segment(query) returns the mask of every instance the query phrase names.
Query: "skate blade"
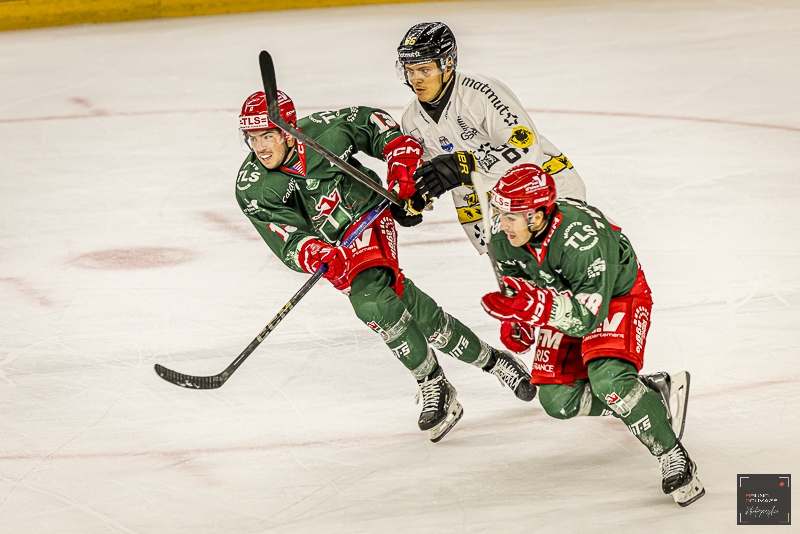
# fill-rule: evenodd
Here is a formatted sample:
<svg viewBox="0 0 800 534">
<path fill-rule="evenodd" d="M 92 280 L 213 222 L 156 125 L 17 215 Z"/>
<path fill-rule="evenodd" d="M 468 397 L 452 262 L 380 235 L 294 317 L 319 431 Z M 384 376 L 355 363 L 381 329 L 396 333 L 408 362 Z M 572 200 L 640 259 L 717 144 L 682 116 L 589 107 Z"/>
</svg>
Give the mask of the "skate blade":
<svg viewBox="0 0 800 534">
<path fill-rule="evenodd" d="M 455 399 L 452 405 L 451 405 L 446 418 L 440 423 L 434 427 L 428 430 L 430 441 L 436 443 L 443 439 L 448 432 L 456 425 L 463 415 L 463 406 Z"/>
<path fill-rule="evenodd" d="M 676 490 L 672 494 L 673 497 L 676 503 L 683 507 L 688 506 L 696 501 L 706 494 L 703 484 L 695 475 L 691 482 L 685 486 Z"/>
<path fill-rule="evenodd" d="M 688 403 L 690 380 L 690 374 L 684 370 L 671 376 L 670 399 L 671 424 L 675 435 L 678 440 L 682 439 L 684 431 Z"/>
</svg>

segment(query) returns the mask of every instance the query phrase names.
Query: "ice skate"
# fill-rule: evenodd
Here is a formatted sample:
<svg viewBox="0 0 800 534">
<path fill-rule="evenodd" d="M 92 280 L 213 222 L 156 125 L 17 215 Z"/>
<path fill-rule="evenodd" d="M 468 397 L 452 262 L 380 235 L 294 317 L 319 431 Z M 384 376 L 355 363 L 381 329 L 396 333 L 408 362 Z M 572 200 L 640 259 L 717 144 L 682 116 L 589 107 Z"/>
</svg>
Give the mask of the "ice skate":
<svg viewBox="0 0 800 534">
<path fill-rule="evenodd" d="M 652 374 L 640 375 L 639 378 L 645 385 L 654 390 L 661 396 L 662 402 L 667 409 L 668 418 L 677 439 L 681 439 L 684 431 L 688 402 L 690 379 L 690 374 L 684 370 L 671 376 L 665 372 L 657 372 Z"/>
<path fill-rule="evenodd" d="M 658 457 L 662 472 L 662 489 L 664 493 L 672 495 L 676 503 L 683 507 L 693 503 L 705 494 L 704 486 L 697 476 L 696 464 L 692 461 L 679 440 L 670 451 Z"/>
<path fill-rule="evenodd" d="M 527 402 L 532 401 L 537 392 L 537 387 L 530 383 L 531 377 L 530 373 L 520 359 L 508 352 L 493 349 L 493 356 L 495 363 L 491 369 L 483 369 L 487 372 L 497 377 L 502 386 L 508 386 L 520 400 Z"/>
<path fill-rule="evenodd" d="M 437 369 L 423 381 L 419 383 L 419 388 L 416 399 L 417 404 L 421 396 L 423 405 L 418 423 L 421 430 L 429 432 L 429 439 L 433 442 L 438 442 L 453 428 L 463 415 L 463 407 L 456 399 L 457 391 L 447 380 L 441 367 L 437 367 Z"/>
</svg>

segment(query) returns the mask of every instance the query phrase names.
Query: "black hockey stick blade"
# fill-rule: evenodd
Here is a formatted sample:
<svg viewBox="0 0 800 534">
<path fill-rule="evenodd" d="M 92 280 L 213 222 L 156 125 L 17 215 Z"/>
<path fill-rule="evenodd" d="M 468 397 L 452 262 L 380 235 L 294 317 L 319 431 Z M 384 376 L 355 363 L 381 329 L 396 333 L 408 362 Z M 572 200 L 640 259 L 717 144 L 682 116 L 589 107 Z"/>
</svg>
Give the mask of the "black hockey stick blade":
<svg viewBox="0 0 800 534">
<path fill-rule="evenodd" d="M 227 369 L 219 374 L 211 376 L 195 376 L 183 374 L 164 367 L 159 364 L 155 364 L 155 370 L 159 376 L 165 380 L 181 387 L 193 389 L 215 389 L 221 387 L 227 380 L 230 375 Z"/>
<path fill-rule="evenodd" d="M 188 375 L 171 370 L 159 364 L 155 364 L 155 370 L 158 375 L 165 380 L 181 387 L 192 389 L 215 389 L 221 387 L 236 370 L 255 350 L 260 344 L 277 326 L 283 319 L 323 276 L 325 270 L 320 268 L 292 297 L 277 314 L 224 371 L 216 375 L 208 376 L 200 376 Z M 366 226 L 363 220 L 352 234 L 360 234 Z"/>
<path fill-rule="evenodd" d="M 165 380 L 181 387 L 192 389 L 215 389 L 221 387 L 236 370 L 254 351 L 323 276 L 328 266 L 323 265 L 311 276 L 264 328 L 223 372 L 210 376 L 200 376 L 188 375 L 171 370 L 159 364 L 155 364 L 155 370 L 158 375 Z M 362 233 L 388 206 L 388 200 L 384 200 L 370 211 L 355 227 L 350 234 L 342 242 L 341 246 L 350 246 Z"/>
<path fill-rule="evenodd" d="M 266 97 L 269 120 L 323 157 L 344 172 L 376 193 L 387 199 L 395 205 L 408 210 L 408 205 L 395 194 L 382 187 L 362 172 L 290 124 L 280 115 L 277 94 L 277 86 L 274 65 L 271 55 L 266 51 L 262 51 L 259 56 L 259 63 Z"/>
</svg>

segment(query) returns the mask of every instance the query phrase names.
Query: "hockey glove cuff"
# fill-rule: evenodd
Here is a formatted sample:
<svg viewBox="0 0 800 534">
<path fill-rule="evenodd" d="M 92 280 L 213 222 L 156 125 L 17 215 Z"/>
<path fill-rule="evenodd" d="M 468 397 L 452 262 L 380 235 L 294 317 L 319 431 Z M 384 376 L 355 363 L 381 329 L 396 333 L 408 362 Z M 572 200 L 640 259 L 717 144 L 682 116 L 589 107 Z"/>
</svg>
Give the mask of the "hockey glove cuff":
<svg viewBox="0 0 800 534">
<path fill-rule="evenodd" d="M 500 292 L 496 292 L 485 295 L 482 299 L 482 306 L 487 313 L 498 320 L 522 323 L 530 323 L 535 326 L 545 325 L 549 321 L 553 303 L 554 294 L 551 290 L 540 288 L 521 278 L 509 277 L 503 277 L 504 282 L 515 294 L 509 297 Z"/>
<path fill-rule="evenodd" d="M 383 150 L 383 156 L 387 163 L 387 181 L 388 189 L 394 192 L 402 199 L 407 199 L 413 196 L 415 192 L 415 186 L 414 173 L 421 163 L 422 147 L 412 136 L 401 136 L 388 143 Z"/>
<path fill-rule="evenodd" d="M 476 161 L 474 155 L 467 151 L 458 151 L 452 154 L 446 154 L 438 156 L 429 161 L 423 163 L 414 174 L 417 190 L 427 196 L 437 198 L 445 192 L 462 185 L 472 185 L 470 173 L 475 170 Z"/>
<path fill-rule="evenodd" d="M 327 266 L 327 270 L 323 276 L 327 279 L 334 280 L 341 278 L 345 275 L 349 267 L 351 256 L 349 249 L 342 247 L 335 247 L 319 240 L 313 238 L 304 242 L 301 246 L 298 252 L 298 264 L 308 273 L 315 273 L 323 264 Z"/>
<path fill-rule="evenodd" d="M 529 324 L 521 324 L 504 321 L 501 323 L 500 338 L 504 346 L 513 352 L 521 354 L 527 352 L 534 343 L 534 336 L 533 327 Z M 519 336 L 517 338 L 514 330 L 514 326 L 518 327 Z"/>
</svg>

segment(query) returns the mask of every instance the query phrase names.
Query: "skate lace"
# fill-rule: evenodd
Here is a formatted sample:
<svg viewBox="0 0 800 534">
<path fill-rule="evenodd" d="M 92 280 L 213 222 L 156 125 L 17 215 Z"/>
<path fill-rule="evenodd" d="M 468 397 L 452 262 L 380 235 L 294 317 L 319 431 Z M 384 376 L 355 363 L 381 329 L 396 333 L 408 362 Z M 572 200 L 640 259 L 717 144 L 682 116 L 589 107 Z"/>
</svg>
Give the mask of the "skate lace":
<svg viewBox="0 0 800 534">
<path fill-rule="evenodd" d="M 662 472 L 662 478 L 666 479 L 669 477 L 683 473 L 685 471 L 687 464 L 687 460 L 680 447 L 676 446 L 666 454 L 659 456 L 659 460 Z"/>
<path fill-rule="evenodd" d="M 522 377 L 512 363 L 503 358 L 498 358 L 495 365 L 490 372 L 492 374 L 498 378 L 503 385 L 508 385 L 512 390 L 516 390 L 517 387 L 522 379 Z"/>
<path fill-rule="evenodd" d="M 415 403 L 419 403 L 420 396 L 423 400 L 422 412 L 433 411 L 438 410 L 439 399 L 441 395 L 441 388 L 439 384 L 443 379 L 442 375 L 435 378 L 436 379 L 427 380 L 419 385 L 419 389 L 415 398 Z"/>
</svg>

